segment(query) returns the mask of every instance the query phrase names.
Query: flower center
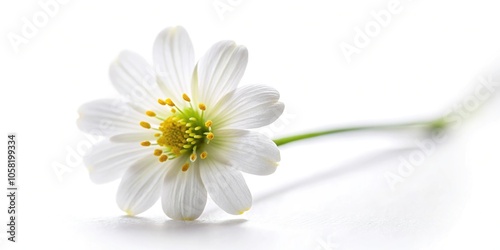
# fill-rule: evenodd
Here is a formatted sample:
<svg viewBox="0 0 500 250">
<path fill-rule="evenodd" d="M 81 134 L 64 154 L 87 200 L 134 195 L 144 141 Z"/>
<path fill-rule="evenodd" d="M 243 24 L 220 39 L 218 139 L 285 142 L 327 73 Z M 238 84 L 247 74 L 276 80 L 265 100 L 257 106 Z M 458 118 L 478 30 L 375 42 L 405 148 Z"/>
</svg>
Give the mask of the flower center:
<svg viewBox="0 0 500 250">
<path fill-rule="evenodd" d="M 191 100 L 185 93 L 182 98 L 189 103 L 189 107 L 181 109 L 170 99 L 163 100 L 159 98 L 158 103 L 164 106 L 170 106 L 171 115 L 165 118 L 157 115 L 154 111 L 146 111 L 146 115 L 159 119 L 161 122 L 158 128 L 152 128 L 150 123 L 142 121 L 140 124 L 143 128 L 156 130 L 155 136 L 156 142 L 146 141 L 141 142 L 141 146 L 157 146 L 154 150 L 154 155 L 158 157 L 160 162 L 164 162 L 170 159 L 174 159 L 184 154 L 190 154 L 190 161 L 193 162 L 197 160 L 199 151 L 201 160 L 207 158 L 208 154 L 206 151 L 202 151 L 204 146 L 214 139 L 214 134 L 212 130 L 212 121 L 204 118 L 206 107 L 203 103 L 200 103 L 197 108 L 193 107 Z M 189 162 L 186 162 L 182 168 L 185 172 L 189 167 Z"/>
</svg>

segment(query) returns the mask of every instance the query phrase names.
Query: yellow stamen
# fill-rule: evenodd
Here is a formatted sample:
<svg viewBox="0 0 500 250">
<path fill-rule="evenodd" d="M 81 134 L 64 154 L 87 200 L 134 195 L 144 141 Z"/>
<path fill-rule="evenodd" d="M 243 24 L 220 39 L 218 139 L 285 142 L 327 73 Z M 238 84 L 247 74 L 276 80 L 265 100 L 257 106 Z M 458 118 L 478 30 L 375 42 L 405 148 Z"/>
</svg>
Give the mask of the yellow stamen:
<svg viewBox="0 0 500 250">
<path fill-rule="evenodd" d="M 151 126 L 148 122 L 142 121 L 141 120 L 140 124 L 143 128 L 150 129 L 151 127 Z"/>
<path fill-rule="evenodd" d="M 175 105 L 171 99 L 169 98 L 165 100 L 165 103 L 170 106 L 172 107 L 176 106 Z"/>
<path fill-rule="evenodd" d="M 201 159 L 206 159 L 208 155 L 209 154 L 205 151 L 201 153 L 200 156 Z"/>
<path fill-rule="evenodd" d="M 206 137 L 207 137 L 208 140 L 213 140 L 214 139 L 214 135 L 211 131 L 210 133 L 208 133 Z"/>
<path fill-rule="evenodd" d="M 160 137 L 159 137 L 157 141 L 159 146 L 168 147 L 173 154 L 179 155 L 180 151 L 183 147 L 186 142 L 185 131 L 186 131 L 186 127 L 182 125 L 175 117 L 170 117 L 160 124 L 159 129 L 162 133 Z"/>
<path fill-rule="evenodd" d="M 198 156 L 194 153 L 193 152 L 190 156 L 190 158 L 191 162 L 192 162 L 196 161 L 197 157 Z"/>
<path fill-rule="evenodd" d="M 168 160 L 168 156 L 166 155 L 162 155 L 159 157 L 159 160 L 160 162 L 164 162 Z"/>
<path fill-rule="evenodd" d="M 192 100 L 188 94 L 184 93 L 181 98 L 190 104 L 183 109 L 176 105 L 171 98 L 163 99 L 158 99 L 158 103 L 165 106 L 168 105 L 171 112 L 170 116 L 164 117 L 159 116 L 154 110 L 146 110 L 145 114 L 150 117 L 154 117 L 161 120 L 161 124 L 151 124 L 146 121 L 141 121 L 140 125 L 147 129 L 153 129 L 154 139 L 150 141 L 145 141 L 141 142 L 141 146 L 151 146 L 154 150 L 153 154 L 162 162 L 175 159 L 183 154 L 188 155 L 190 160 L 182 166 L 182 171 L 187 171 L 191 163 L 196 161 L 199 156 L 202 159 L 206 159 L 208 155 L 207 151 L 197 152 L 197 148 L 201 146 L 205 143 L 207 144 L 214 139 L 213 126 L 212 120 L 205 119 L 204 114 L 207 107 L 204 103 L 198 103 L 198 109 L 193 105 Z"/>
<path fill-rule="evenodd" d="M 210 120 L 208 120 L 205 122 L 205 126 L 207 127 L 211 127 L 213 124 L 214 123 Z"/>
<path fill-rule="evenodd" d="M 206 109 L 206 105 L 202 103 L 201 102 L 198 106 L 200 110 L 205 111 Z"/>
<path fill-rule="evenodd" d="M 182 171 L 185 172 L 187 171 L 189 167 L 189 163 L 185 163 L 182 167 Z"/>
</svg>

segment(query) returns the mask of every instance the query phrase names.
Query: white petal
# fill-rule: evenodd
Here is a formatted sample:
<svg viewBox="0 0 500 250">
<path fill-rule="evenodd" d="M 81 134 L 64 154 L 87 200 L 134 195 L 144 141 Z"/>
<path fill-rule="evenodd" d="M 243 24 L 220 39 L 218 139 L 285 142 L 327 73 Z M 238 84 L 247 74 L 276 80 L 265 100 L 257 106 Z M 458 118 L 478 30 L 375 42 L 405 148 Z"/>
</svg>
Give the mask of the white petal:
<svg viewBox="0 0 500 250">
<path fill-rule="evenodd" d="M 118 92 L 131 102 L 140 106 L 145 109 L 152 109 L 156 112 L 160 107 L 157 101 L 160 98 L 164 99 L 166 98 L 163 92 L 159 89 L 153 68 L 140 56 L 130 51 L 123 51 L 118 57 L 118 59 L 110 66 L 109 73 L 112 82 Z"/>
<path fill-rule="evenodd" d="M 165 178 L 162 194 L 162 204 L 164 212 L 172 219 L 183 220 L 193 220 L 199 217 L 203 211 L 205 207 L 207 199 L 207 192 L 201 180 L 198 163 L 199 161 L 192 163 L 188 170 L 184 172 L 181 170 L 184 163 L 188 160 L 186 156 L 181 159 L 176 159 L 176 165 L 169 170 Z"/>
<path fill-rule="evenodd" d="M 194 68 L 194 50 L 189 35 L 183 27 L 177 26 L 179 27 L 170 27 L 165 29 L 159 33 L 155 41 L 153 49 L 153 57 L 158 81 L 162 90 L 175 102 L 182 103 L 182 99 L 181 98 L 183 93 L 190 93 L 189 88 L 190 88 L 191 78 Z"/>
<path fill-rule="evenodd" d="M 239 88 L 236 90 L 225 95 L 213 109 L 214 110 L 207 110 L 207 117 L 209 117 L 216 122 L 213 126 L 220 128 L 240 128 L 244 129 L 251 128 L 256 128 L 268 125 L 275 121 L 283 112 L 284 108 L 284 104 L 278 101 L 280 96 L 278 91 L 271 87 L 259 85 L 250 85 Z"/>
<path fill-rule="evenodd" d="M 107 100 L 99 100 L 83 104 L 78 111 L 80 115 L 79 119 L 76 121 L 78 126 L 82 131 L 96 135 L 110 136 L 122 133 L 138 131 L 142 128 L 139 125 L 141 115 L 125 103 L 123 101 L 106 99 Z"/>
<path fill-rule="evenodd" d="M 154 137 L 154 131 L 146 131 L 148 132 L 144 132 L 126 133 L 120 134 L 110 137 L 110 141 L 118 143 L 135 142 L 136 142 L 138 146 L 140 142 L 145 141 L 156 141 L 157 138 Z M 145 130 L 147 129 L 143 129 L 141 130 Z"/>
<path fill-rule="evenodd" d="M 90 178 L 94 183 L 100 184 L 112 181 L 122 177 L 127 168 L 133 163 L 147 154 L 152 154 L 152 150 L 145 147 L 141 147 L 139 144 L 119 143 L 113 143 L 108 141 L 104 141 L 94 146 L 90 152 L 83 157 L 84 162 L 88 169 Z"/>
<path fill-rule="evenodd" d="M 203 182 L 210 196 L 216 204 L 229 214 L 241 214 L 250 209 L 252 202 L 252 196 L 241 173 L 241 172 L 226 165 L 207 158 L 207 159 L 200 161 L 200 171 Z"/>
<path fill-rule="evenodd" d="M 222 129 L 214 132 L 215 134 L 215 138 L 208 146 L 206 150 L 209 156 L 226 162 L 233 167 L 244 172 L 257 175 L 267 175 L 275 172 L 276 169 L 280 160 L 280 151 L 274 142 L 263 134 L 253 131 L 230 129 Z"/>
<path fill-rule="evenodd" d="M 192 88 L 194 97 L 197 102 L 205 103 L 208 108 L 214 107 L 218 100 L 227 93 L 233 91 L 237 86 L 245 71 L 248 59 L 248 50 L 243 46 L 237 45 L 232 41 L 221 41 L 212 46 L 200 60 L 197 66 L 197 71 L 194 78 L 198 80 L 193 80 L 193 84 Z"/>
<path fill-rule="evenodd" d="M 151 207 L 159 199 L 163 180 L 167 167 L 165 163 L 161 164 L 156 156 L 149 155 L 133 163 L 126 171 L 118 189 L 116 200 L 119 207 L 129 215 L 135 215 L 143 212 Z"/>
</svg>

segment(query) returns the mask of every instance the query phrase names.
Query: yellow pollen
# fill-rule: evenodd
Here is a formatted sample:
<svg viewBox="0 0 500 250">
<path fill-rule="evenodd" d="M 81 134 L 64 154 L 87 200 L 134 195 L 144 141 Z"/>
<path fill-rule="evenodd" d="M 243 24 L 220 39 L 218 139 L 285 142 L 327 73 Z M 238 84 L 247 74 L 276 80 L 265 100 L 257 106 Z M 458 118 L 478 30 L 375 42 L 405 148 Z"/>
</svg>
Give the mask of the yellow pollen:
<svg viewBox="0 0 500 250">
<path fill-rule="evenodd" d="M 187 142 L 186 139 L 187 137 L 185 132 L 187 129 L 183 124 L 173 117 L 170 117 L 160 124 L 159 129 L 162 132 L 160 136 L 157 140 L 158 145 L 166 147 L 174 154 L 179 155 L 180 151 Z"/>
<path fill-rule="evenodd" d="M 201 159 L 206 159 L 208 155 L 209 154 L 205 151 L 201 153 L 200 156 Z"/>
<path fill-rule="evenodd" d="M 167 104 L 164 100 L 160 99 L 158 99 L 158 103 L 161 105 L 166 105 Z"/>
<path fill-rule="evenodd" d="M 158 156 L 162 155 L 163 151 L 159 149 L 155 149 L 154 151 L 154 155 L 157 156 Z"/>
<path fill-rule="evenodd" d="M 189 167 L 189 163 L 185 163 L 182 167 L 182 171 L 185 172 L 187 171 Z"/>
<path fill-rule="evenodd" d="M 206 109 L 206 105 L 202 103 L 201 102 L 198 106 L 200 110 L 205 111 Z"/>
<path fill-rule="evenodd" d="M 161 135 L 161 133 L 156 133 L 155 132 L 154 137 L 160 137 Z"/>
<path fill-rule="evenodd" d="M 205 126 L 207 127 L 211 127 L 213 124 L 214 123 L 210 120 L 209 120 L 205 122 Z"/>
<path fill-rule="evenodd" d="M 182 96 L 185 101 L 190 102 L 191 100 L 187 94 L 185 92 Z"/>
<path fill-rule="evenodd" d="M 172 113 L 176 113 L 176 109 L 172 108 L 171 111 Z"/>
<path fill-rule="evenodd" d="M 141 142 L 141 145 L 144 146 L 150 146 L 151 144 L 152 143 L 148 141 L 145 141 Z"/>
<path fill-rule="evenodd" d="M 143 128 L 150 129 L 151 127 L 151 126 L 148 122 L 142 121 L 141 120 L 140 124 Z"/>
<path fill-rule="evenodd" d="M 214 139 L 214 135 L 211 131 L 210 133 L 208 133 L 206 137 L 208 138 L 206 139 L 213 140 Z"/>
<path fill-rule="evenodd" d="M 169 98 L 165 100 L 165 103 L 170 106 L 172 107 L 176 106 L 175 105 L 171 99 Z"/>
<path fill-rule="evenodd" d="M 190 156 L 190 160 L 193 162 L 196 161 L 197 157 L 198 156 L 194 153 L 193 152 Z"/>
<path fill-rule="evenodd" d="M 168 156 L 166 155 L 162 155 L 159 157 L 159 160 L 160 162 L 164 162 L 168 160 Z"/>
<path fill-rule="evenodd" d="M 147 115 L 151 117 L 155 117 L 156 115 L 156 113 L 152 111 L 148 110 L 147 112 L 146 110 L 146 115 Z"/>
</svg>

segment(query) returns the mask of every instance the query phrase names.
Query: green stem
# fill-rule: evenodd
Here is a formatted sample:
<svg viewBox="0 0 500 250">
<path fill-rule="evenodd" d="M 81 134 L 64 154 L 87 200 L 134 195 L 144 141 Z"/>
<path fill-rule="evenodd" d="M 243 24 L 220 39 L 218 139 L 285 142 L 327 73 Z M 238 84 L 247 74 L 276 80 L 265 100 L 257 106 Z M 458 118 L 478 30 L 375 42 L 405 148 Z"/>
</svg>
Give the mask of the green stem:
<svg viewBox="0 0 500 250">
<path fill-rule="evenodd" d="M 297 141 L 316 137 L 333 134 L 356 131 L 373 130 L 384 130 L 399 129 L 417 127 L 422 127 L 427 128 L 432 130 L 439 129 L 446 127 L 447 123 L 441 118 L 430 121 L 423 121 L 406 123 L 392 124 L 388 124 L 365 126 L 361 126 L 340 128 L 316 132 L 302 134 L 281 138 L 273 140 L 276 144 L 278 146 Z"/>
</svg>

